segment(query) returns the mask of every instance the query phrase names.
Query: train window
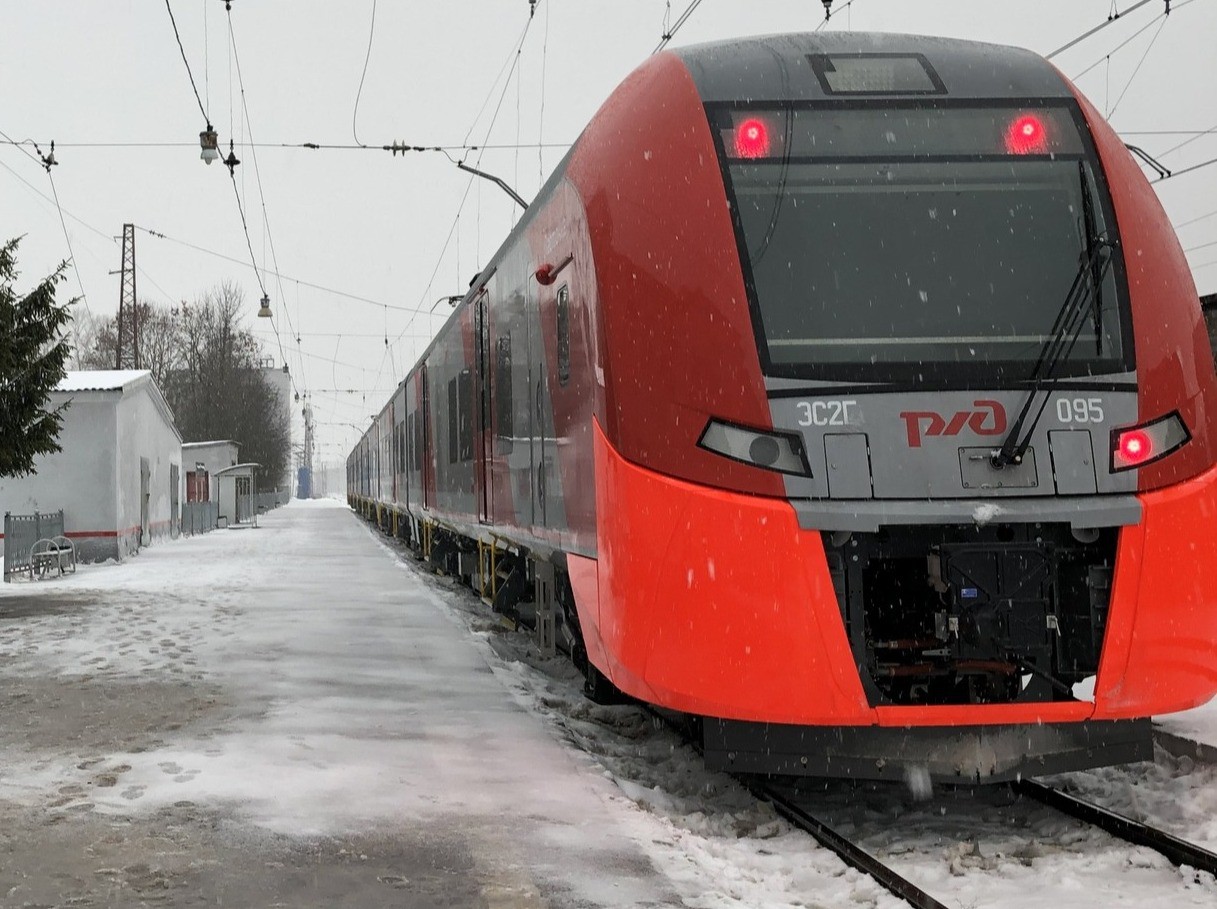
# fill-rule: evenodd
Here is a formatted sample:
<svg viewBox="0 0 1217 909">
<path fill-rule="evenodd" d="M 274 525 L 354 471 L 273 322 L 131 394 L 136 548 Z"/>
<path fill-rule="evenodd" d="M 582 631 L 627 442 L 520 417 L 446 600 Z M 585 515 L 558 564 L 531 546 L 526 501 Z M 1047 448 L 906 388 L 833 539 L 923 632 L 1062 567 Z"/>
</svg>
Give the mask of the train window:
<svg viewBox="0 0 1217 909">
<path fill-rule="evenodd" d="M 791 155 L 727 161 L 741 250 L 760 329 L 759 338 L 769 374 L 850 378 L 860 371 L 894 380 L 958 373 L 963 368 L 1026 376 L 1051 334 L 1056 317 L 1079 272 L 1079 263 L 1103 236 L 1115 240 L 1109 201 L 1067 107 L 1036 109 L 1033 123 L 1020 123 L 1018 110 L 942 108 L 930 109 L 795 110 L 790 119 L 816 119 L 778 132 Z M 1125 368 L 1127 317 L 1117 283 L 1118 251 L 1076 340 L 1058 375 L 1118 372 Z M 1011 130 L 1037 151 L 1012 148 Z M 879 130 L 886 116 L 890 120 L 889 153 Z M 730 129 L 723 129 L 723 150 L 731 156 Z M 783 111 L 750 113 L 782 121 Z M 742 114 L 724 110 L 724 122 L 734 123 Z"/>
<path fill-rule="evenodd" d="M 499 439 L 510 440 L 514 434 L 513 418 L 514 414 L 512 395 L 512 361 L 510 332 L 497 339 L 496 346 L 495 381 L 494 394 L 496 434 Z"/>
<path fill-rule="evenodd" d="M 570 377 L 570 346 L 569 303 L 569 288 L 566 284 L 558 290 L 556 302 L 557 366 L 558 381 L 560 386 L 564 386 L 568 384 Z"/>
<path fill-rule="evenodd" d="M 457 381 L 455 377 L 448 382 L 447 408 L 448 422 L 448 460 L 450 464 L 456 463 L 457 459 L 459 440 L 458 412 L 459 404 Z"/>
<path fill-rule="evenodd" d="M 824 93 L 832 95 L 923 95 L 946 94 L 945 86 L 926 58 L 919 54 L 906 55 L 896 54 L 855 53 L 851 54 L 812 54 L 808 59 Z"/>
<path fill-rule="evenodd" d="M 465 369 L 458 376 L 458 431 L 459 461 L 471 461 L 473 457 L 473 407 L 474 409 L 472 375 L 470 369 Z"/>
</svg>

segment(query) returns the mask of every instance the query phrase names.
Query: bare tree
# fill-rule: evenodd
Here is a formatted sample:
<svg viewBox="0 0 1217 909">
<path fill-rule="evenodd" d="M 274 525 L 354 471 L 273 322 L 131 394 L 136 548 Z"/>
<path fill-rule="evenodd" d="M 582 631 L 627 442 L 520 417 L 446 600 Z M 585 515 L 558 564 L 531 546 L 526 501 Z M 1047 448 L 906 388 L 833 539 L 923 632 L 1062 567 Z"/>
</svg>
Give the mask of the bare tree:
<svg viewBox="0 0 1217 909">
<path fill-rule="evenodd" d="M 278 483 L 286 470 L 290 459 L 290 428 L 285 403 L 263 376 L 260 366 L 264 353 L 256 337 L 239 323 L 246 306 L 239 286 L 225 281 L 191 301 L 170 309 L 140 302 L 140 364 L 151 371 L 174 413 L 177 425 L 185 441 L 235 440 L 241 444 L 243 460 L 260 463 L 259 484 L 263 489 Z M 90 346 L 80 359 L 91 368 L 113 369 L 117 342 L 116 319 L 104 320 L 93 333 Z"/>
</svg>

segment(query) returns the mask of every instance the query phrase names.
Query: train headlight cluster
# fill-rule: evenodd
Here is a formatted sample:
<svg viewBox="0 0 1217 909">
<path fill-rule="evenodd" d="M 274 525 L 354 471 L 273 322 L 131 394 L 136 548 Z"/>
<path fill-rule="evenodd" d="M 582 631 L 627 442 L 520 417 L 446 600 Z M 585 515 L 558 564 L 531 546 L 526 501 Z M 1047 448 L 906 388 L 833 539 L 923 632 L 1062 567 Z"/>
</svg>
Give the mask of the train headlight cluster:
<svg viewBox="0 0 1217 909">
<path fill-rule="evenodd" d="M 803 476 L 811 476 L 801 436 L 797 433 L 791 433 L 747 428 L 711 419 L 698 442 L 699 446 L 722 456 L 761 468 L 787 474 Z"/>
<path fill-rule="evenodd" d="M 1136 468 L 1156 461 L 1183 446 L 1191 437 L 1180 415 L 1176 411 L 1153 421 L 1137 426 L 1113 430 L 1111 436 L 1111 470 L 1115 472 Z"/>
</svg>

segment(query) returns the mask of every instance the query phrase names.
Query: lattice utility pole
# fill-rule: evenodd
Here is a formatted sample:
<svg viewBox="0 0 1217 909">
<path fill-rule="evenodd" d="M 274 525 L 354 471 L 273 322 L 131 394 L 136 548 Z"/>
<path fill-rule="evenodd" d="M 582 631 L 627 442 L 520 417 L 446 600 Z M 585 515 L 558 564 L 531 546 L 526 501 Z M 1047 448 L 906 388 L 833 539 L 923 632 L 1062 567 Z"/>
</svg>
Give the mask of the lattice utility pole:
<svg viewBox="0 0 1217 909">
<path fill-rule="evenodd" d="M 139 316 L 136 300 L 135 247 L 134 224 L 123 224 L 123 235 L 122 265 L 120 283 L 120 298 L 117 321 L 117 330 L 116 369 L 140 369 L 139 344 Z"/>
</svg>

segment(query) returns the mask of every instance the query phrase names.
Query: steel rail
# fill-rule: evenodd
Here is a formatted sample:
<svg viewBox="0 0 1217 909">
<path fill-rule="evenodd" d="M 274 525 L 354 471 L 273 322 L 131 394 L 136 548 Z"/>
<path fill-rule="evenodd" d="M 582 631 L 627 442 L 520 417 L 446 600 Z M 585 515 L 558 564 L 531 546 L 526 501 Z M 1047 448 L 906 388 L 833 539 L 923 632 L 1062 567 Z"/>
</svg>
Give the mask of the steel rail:
<svg viewBox="0 0 1217 909">
<path fill-rule="evenodd" d="M 1177 866 L 1186 866 L 1217 875 L 1217 854 L 1181 839 L 1167 832 L 1111 811 L 1093 803 L 1030 779 L 1021 779 L 1009 784 L 1016 794 L 1033 799 L 1082 821 L 1100 828 L 1118 839 L 1157 851 Z"/>
<path fill-rule="evenodd" d="M 736 779 L 758 799 L 768 801 L 781 816 L 816 839 L 820 844 L 834 853 L 848 865 L 868 875 L 894 895 L 906 901 L 915 909 L 949 909 L 946 905 L 899 874 L 880 860 L 775 790 L 737 775 Z"/>
</svg>

